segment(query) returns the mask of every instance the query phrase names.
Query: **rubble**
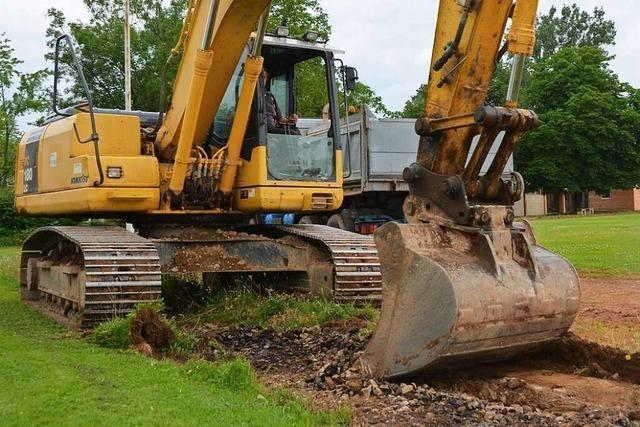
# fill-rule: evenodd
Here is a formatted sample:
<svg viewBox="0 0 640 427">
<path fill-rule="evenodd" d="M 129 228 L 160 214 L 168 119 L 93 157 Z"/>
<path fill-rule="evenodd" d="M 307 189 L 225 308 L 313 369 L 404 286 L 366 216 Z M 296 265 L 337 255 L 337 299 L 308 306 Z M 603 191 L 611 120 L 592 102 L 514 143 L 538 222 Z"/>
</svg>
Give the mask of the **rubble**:
<svg viewBox="0 0 640 427">
<path fill-rule="evenodd" d="M 359 357 L 366 345 L 366 340 L 359 335 L 358 327 L 315 327 L 292 331 L 277 331 L 269 329 L 236 327 L 221 328 L 211 324 L 197 330 L 202 342 L 216 341 L 226 348 L 230 354 L 247 357 L 264 378 L 283 378 L 287 385 L 313 394 L 315 400 L 327 401 L 328 407 L 336 407 L 346 403 L 354 408 L 354 424 L 371 425 L 434 425 L 539 426 L 640 426 L 638 413 L 611 408 L 595 408 L 583 405 L 561 412 L 545 406 L 537 396 L 535 388 L 522 379 L 507 375 L 489 380 L 467 381 L 452 377 L 449 383 L 438 377 L 416 379 L 399 383 L 383 381 L 368 377 L 360 368 Z M 210 359 L 216 359 L 209 345 L 203 347 L 202 355 Z"/>
</svg>

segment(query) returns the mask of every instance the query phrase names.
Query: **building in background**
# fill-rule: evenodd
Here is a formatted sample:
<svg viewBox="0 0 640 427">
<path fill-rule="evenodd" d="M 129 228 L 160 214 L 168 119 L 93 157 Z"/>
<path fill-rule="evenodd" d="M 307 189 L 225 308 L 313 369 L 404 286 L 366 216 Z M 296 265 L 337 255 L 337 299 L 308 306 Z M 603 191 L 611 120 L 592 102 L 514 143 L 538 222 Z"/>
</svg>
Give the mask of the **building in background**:
<svg viewBox="0 0 640 427">
<path fill-rule="evenodd" d="M 613 190 L 606 194 L 598 194 L 595 192 L 589 192 L 589 208 L 593 209 L 596 213 L 603 213 L 626 212 L 640 211 L 640 188 L 636 188 L 631 190 Z"/>
</svg>

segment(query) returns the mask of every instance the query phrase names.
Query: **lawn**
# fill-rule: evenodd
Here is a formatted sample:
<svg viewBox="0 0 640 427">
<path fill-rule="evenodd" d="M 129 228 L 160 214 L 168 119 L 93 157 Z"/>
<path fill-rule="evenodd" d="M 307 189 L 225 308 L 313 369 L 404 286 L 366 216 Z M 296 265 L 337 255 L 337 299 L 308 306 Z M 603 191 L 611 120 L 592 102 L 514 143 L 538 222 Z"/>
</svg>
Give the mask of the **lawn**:
<svg viewBox="0 0 640 427">
<path fill-rule="evenodd" d="M 289 392 L 267 391 L 255 378 L 248 362 L 236 361 L 218 365 L 202 362 L 190 362 L 182 366 L 172 361 L 154 361 L 130 351 L 117 351 L 100 348 L 74 335 L 19 303 L 17 279 L 18 248 L 0 248 L 0 418 L 2 425 L 162 425 L 169 424 L 192 425 L 298 425 L 345 424 L 349 418 L 347 411 L 312 414 L 304 403 L 292 397 Z M 533 223 L 541 244 L 565 256 L 585 275 L 640 277 L 640 215 L 623 215 L 535 219 Z M 268 297 L 248 306 L 244 293 L 225 295 L 215 301 L 214 307 L 228 309 L 227 313 L 236 314 L 249 324 L 276 327 L 303 326 L 310 321 L 319 323 L 353 316 L 372 321 L 371 309 L 339 308 L 323 303 L 303 303 L 277 297 Z M 205 310 L 196 315 L 201 321 L 234 322 L 239 320 L 226 314 L 220 319 L 220 310 Z M 630 334 L 624 333 L 620 339 L 627 339 Z M 607 328 L 601 333 L 611 335 Z"/>
<path fill-rule="evenodd" d="M 640 277 L 640 214 L 623 214 L 619 215 L 603 215 L 579 217 L 553 218 L 545 218 L 533 220 L 533 225 L 540 243 L 544 246 L 568 258 L 582 274 L 597 277 L 628 277 L 633 278 Z"/>
<path fill-rule="evenodd" d="M 16 278 L 17 248 L 0 248 L 0 420 L 2 425 L 204 425 L 299 425 L 342 424 L 349 420 L 346 412 L 312 414 L 287 392 L 269 392 L 257 382 L 247 362 L 235 361 L 219 365 L 203 362 L 192 362 L 182 365 L 169 361 L 156 361 L 129 351 L 116 351 L 100 348 L 77 337 L 20 304 Z"/>
</svg>

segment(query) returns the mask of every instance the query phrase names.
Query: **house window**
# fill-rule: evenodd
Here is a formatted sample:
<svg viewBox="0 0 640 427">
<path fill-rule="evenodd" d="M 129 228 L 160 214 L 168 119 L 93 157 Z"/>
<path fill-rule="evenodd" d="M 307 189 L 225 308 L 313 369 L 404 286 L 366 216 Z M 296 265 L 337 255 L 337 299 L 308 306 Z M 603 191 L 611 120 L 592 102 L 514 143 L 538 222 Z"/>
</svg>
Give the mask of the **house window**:
<svg viewBox="0 0 640 427">
<path fill-rule="evenodd" d="M 611 192 L 609 189 L 609 191 L 601 193 L 600 195 L 602 200 L 610 200 L 611 198 Z"/>
</svg>

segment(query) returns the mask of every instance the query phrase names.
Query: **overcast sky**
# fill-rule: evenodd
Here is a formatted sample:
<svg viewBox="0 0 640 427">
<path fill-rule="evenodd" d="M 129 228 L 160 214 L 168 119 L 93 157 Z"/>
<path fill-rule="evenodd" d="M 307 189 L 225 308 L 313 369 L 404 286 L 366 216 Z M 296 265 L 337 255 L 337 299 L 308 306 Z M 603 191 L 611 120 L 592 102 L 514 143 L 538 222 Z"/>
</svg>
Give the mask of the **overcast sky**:
<svg viewBox="0 0 640 427">
<path fill-rule="evenodd" d="M 384 100 L 390 109 L 401 109 L 404 103 L 427 78 L 427 63 L 430 57 L 438 1 L 432 0 L 320 0 L 330 17 L 334 32 L 330 44 L 346 51 L 345 62 L 358 68 L 363 81 L 372 86 Z M 0 0 L 1 21 L 0 33 L 4 32 L 13 42 L 18 57 L 25 61 L 23 71 L 33 71 L 45 66 L 43 58 L 46 50 L 44 34 L 47 26 L 45 10 L 53 4 L 72 19 L 84 18 L 86 14 L 81 0 Z M 618 31 L 617 44 L 608 50 L 617 57 L 612 63 L 612 69 L 624 80 L 640 88 L 640 3 L 636 0 L 576 0 L 582 8 L 590 10 L 596 6 L 603 6 L 608 17 L 616 22 Z M 540 12 L 547 12 L 552 4 L 561 6 L 569 1 L 541 0 Z"/>
</svg>

